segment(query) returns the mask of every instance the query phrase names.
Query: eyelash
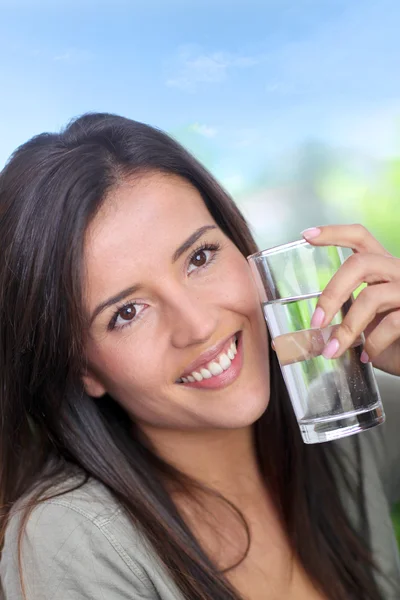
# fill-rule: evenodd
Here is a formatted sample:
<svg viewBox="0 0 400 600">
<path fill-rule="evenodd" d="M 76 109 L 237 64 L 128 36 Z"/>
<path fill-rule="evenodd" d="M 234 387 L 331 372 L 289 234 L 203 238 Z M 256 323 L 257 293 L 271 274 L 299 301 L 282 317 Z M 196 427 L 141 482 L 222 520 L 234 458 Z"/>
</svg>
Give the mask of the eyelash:
<svg viewBox="0 0 400 600">
<path fill-rule="evenodd" d="M 203 251 L 210 251 L 214 253 L 212 255 L 206 264 L 194 270 L 197 271 L 207 267 L 214 262 L 221 247 L 219 243 L 203 243 L 192 252 L 189 256 L 187 263 L 188 266 L 196 255 Z"/>
<path fill-rule="evenodd" d="M 209 259 L 206 264 L 201 266 L 193 270 L 198 271 L 211 265 L 215 260 L 217 255 L 221 248 L 220 243 L 203 243 L 192 252 L 188 258 L 187 262 L 187 266 L 189 266 L 191 261 L 193 260 L 196 255 L 203 251 L 209 251 L 213 252 L 212 256 Z M 115 326 L 120 312 L 125 308 L 135 305 L 143 306 L 143 304 L 136 303 L 133 299 L 118 306 L 108 326 L 108 330 L 120 329 L 124 329 L 128 327 L 138 320 L 143 311 L 140 312 L 139 315 L 134 317 L 131 321 L 127 321 L 125 325 L 119 326 Z"/>
</svg>

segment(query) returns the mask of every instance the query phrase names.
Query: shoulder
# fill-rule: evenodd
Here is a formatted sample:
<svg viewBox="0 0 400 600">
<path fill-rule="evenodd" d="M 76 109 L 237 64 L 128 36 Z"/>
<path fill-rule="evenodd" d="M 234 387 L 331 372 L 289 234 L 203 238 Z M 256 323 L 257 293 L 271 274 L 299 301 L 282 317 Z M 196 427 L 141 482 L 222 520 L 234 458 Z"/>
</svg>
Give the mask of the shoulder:
<svg viewBox="0 0 400 600">
<path fill-rule="evenodd" d="M 120 507 L 108 490 L 98 482 L 90 480 L 78 488 L 60 493 L 59 489 L 53 490 L 60 495 L 41 502 L 30 512 L 21 541 L 21 563 L 23 582 L 28 600 L 42 600 L 58 597 L 72 599 L 105 597 L 111 600 L 129 598 L 154 598 L 154 589 L 148 573 L 148 561 L 149 553 L 144 539 L 124 515 Z M 22 598 L 19 566 L 18 543 L 24 510 L 19 507 L 13 512 L 8 525 L 0 566 L 1 581 L 6 599 L 18 600 Z M 65 482 L 65 488 L 71 488 L 77 483 L 72 480 Z M 129 537 L 129 553 L 126 541 Z"/>
</svg>

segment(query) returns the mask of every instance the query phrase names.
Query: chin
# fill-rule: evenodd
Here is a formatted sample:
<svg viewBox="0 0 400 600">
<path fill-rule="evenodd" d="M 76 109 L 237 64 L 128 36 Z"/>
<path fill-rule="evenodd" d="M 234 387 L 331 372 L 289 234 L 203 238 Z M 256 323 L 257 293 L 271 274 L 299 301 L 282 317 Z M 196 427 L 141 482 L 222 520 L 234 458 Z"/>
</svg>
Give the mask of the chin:
<svg viewBox="0 0 400 600">
<path fill-rule="evenodd" d="M 237 429 L 247 427 L 254 424 L 263 414 L 266 410 L 269 404 L 269 394 L 267 398 L 263 397 L 252 401 L 244 400 L 233 405 L 231 403 L 229 408 L 220 420 L 220 424 L 222 428 L 233 429 Z"/>
</svg>

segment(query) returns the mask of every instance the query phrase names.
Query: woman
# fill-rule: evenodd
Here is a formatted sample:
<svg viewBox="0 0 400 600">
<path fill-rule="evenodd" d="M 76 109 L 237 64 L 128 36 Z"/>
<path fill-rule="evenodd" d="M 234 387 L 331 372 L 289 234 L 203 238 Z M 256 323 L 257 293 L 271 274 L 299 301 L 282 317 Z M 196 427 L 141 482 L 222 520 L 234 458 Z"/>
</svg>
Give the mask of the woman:
<svg viewBox="0 0 400 600">
<path fill-rule="evenodd" d="M 0 317 L 2 557 L 1 578 L 5 600 L 85 599 L 233 600 L 395 598 L 399 581 L 392 529 L 387 528 L 388 496 L 398 492 L 380 468 L 397 459 L 397 442 L 389 449 L 390 417 L 384 440 L 379 429 L 343 441 L 310 447 L 302 443 L 274 352 L 269 350 L 268 336 L 245 257 L 257 249 L 246 224 L 233 202 L 196 160 L 164 133 L 137 122 L 106 114 L 92 114 L 73 121 L 61 134 L 41 134 L 17 150 L 0 176 Z M 390 256 L 370 234 L 358 226 L 336 226 L 305 232 L 312 243 L 352 246 L 358 254 L 341 268 L 322 296 L 313 322 L 326 324 L 361 280 L 375 284 L 361 294 L 326 353 L 340 355 L 365 328 L 369 332 L 364 359 L 395 375 L 400 375 L 399 343 L 400 261 Z"/>
</svg>

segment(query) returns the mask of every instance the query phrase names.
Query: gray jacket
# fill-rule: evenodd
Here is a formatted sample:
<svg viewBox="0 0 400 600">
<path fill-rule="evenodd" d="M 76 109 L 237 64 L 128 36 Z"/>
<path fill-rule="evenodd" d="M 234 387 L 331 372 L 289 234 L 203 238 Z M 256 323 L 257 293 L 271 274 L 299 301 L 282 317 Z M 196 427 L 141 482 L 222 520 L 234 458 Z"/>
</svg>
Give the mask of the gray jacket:
<svg viewBox="0 0 400 600">
<path fill-rule="evenodd" d="M 26 600 L 185 600 L 146 540 L 127 520 L 107 490 L 98 482 L 91 480 L 80 489 L 48 501 L 36 508 L 29 519 L 23 546 L 23 572 Z M 400 571 L 399 556 L 390 516 L 390 505 L 400 499 L 400 382 L 397 378 L 379 375 L 378 380 L 387 417 L 385 424 L 360 435 L 368 516 L 371 529 L 373 552 L 383 574 L 379 581 L 385 600 L 399 600 L 400 591 L 395 592 L 388 584 L 390 578 L 400 586 Z M 19 518 L 16 514 L 11 520 L 7 528 L 5 545 L 0 565 L 3 600 L 23 600 L 19 574 L 17 550 Z M 345 499 L 346 508 L 356 525 L 359 516 L 357 508 Z M 352 445 L 347 438 L 336 443 L 352 458 Z"/>
</svg>

